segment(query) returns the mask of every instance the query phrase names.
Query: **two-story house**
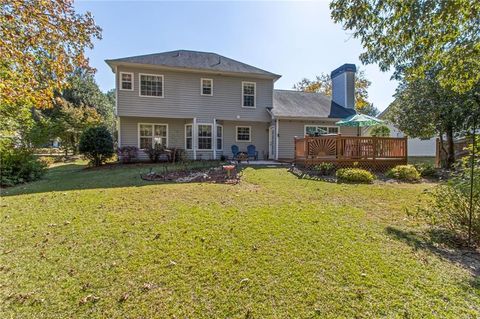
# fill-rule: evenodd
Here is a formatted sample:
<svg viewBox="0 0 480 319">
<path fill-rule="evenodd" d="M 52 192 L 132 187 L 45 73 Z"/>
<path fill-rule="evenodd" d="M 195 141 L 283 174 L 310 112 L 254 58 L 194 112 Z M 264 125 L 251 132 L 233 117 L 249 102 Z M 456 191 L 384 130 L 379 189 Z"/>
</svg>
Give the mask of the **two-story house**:
<svg viewBox="0 0 480 319">
<path fill-rule="evenodd" d="M 185 149 L 190 159 L 213 159 L 222 156 L 232 157 L 231 146 L 236 145 L 244 152 L 250 144 L 255 145 L 261 159 L 292 159 L 294 155 L 294 137 L 314 132 L 336 134 L 355 135 L 355 129 L 335 127 L 335 122 L 354 113 L 354 83 L 355 65 L 346 64 L 332 72 L 333 99 L 322 94 L 273 89 L 274 84 L 281 76 L 214 53 L 180 50 L 169 52 L 115 59 L 106 61 L 116 76 L 116 113 L 119 119 L 119 146 L 136 146 L 140 149 L 159 143 L 172 147 Z"/>
</svg>

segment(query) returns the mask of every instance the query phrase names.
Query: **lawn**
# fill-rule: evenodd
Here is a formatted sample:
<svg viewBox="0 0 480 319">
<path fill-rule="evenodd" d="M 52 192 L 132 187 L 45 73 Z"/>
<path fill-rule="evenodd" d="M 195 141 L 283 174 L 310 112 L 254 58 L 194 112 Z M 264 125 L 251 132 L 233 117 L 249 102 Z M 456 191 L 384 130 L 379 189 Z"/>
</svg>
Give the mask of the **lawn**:
<svg viewBox="0 0 480 319">
<path fill-rule="evenodd" d="M 480 317 L 480 283 L 475 273 L 466 263 L 454 262 L 455 251 L 446 254 L 438 245 L 430 243 L 424 234 L 425 226 L 408 215 L 419 196 L 431 184 L 345 185 L 298 179 L 283 168 L 246 168 L 238 185 L 206 184 L 162 184 L 143 181 L 139 176 L 146 168 L 134 166 L 86 171 L 78 162 L 51 169 L 44 180 L 10 189 L 2 194 L 0 224 L 0 318 L 167 318 L 298 318 L 377 317 L 400 318 L 440 317 L 471 318 Z"/>
</svg>

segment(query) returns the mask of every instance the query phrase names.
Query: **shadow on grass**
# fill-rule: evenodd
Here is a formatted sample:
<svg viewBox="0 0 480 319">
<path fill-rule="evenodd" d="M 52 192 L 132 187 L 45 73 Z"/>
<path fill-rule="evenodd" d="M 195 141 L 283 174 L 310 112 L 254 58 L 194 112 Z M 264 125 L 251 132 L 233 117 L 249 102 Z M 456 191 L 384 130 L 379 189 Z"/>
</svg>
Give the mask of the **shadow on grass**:
<svg viewBox="0 0 480 319">
<path fill-rule="evenodd" d="M 453 238 L 452 234 L 444 231 L 436 230 L 428 232 L 426 235 L 411 231 L 406 231 L 393 227 L 386 227 L 386 234 L 407 244 L 416 250 L 426 250 L 444 259 L 461 266 L 469 271 L 474 277 L 471 284 L 476 289 L 480 288 L 480 254 L 478 251 L 453 245 Z"/>
<path fill-rule="evenodd" d="M 3 189 L 1 191 L 1 196 L 11 196 L 27 194 L 50 192 L 57 192 L 75 190 L 100 189 L 105 188 L 138 187 L 159 184 L 165 185 L 170 184 L 179 184 L 171 181 L 151 181 L 143 180 L 140 175 L 147 174 L 152 170 L 159 173 L 164 173 L 166 168 L 169 172 L 188 169 L 204 169 L 221 166 L 220 162 L 200 161 L 192 162 L 187 166 L 183 164 L 142 163 L 132 164 L 108 165 L 98 168 L 87 168 L 86 165 L 78 163 L 70 163 L 50 168 L 45 176 L 40 180 Z M 260 169 L 271 168 L 267 165 L 252 165 L 240 164 L 238 168 L 239 173 L 249 166 L 255 169 Z"/>
</svg>

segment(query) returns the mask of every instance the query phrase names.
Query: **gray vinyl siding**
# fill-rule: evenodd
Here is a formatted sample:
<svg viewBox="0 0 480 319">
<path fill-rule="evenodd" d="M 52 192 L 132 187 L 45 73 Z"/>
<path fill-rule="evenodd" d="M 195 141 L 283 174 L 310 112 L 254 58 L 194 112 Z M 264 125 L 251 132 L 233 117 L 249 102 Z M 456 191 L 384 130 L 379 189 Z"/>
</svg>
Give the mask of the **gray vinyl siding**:
<svg viewBox="0 0 480 319">
<path fill-rule="evenodd" d="M 133 90 L 118 90 L 117 112 L 119 116 L 178 118 L 191 118 L 196 117 L 198 122 L 212 122 L 213 118 L 224 120 L 234 120 L 268 122 L 270 118 L 266 108 L 272 107 L 273 91 L 273 80 L 269 79 L 251 78 L 183 72 L 176 72 L 157 69 L 134 69 L 120 66 L 117 70 L 117 87 L 120 88 L 120 72 L 127 72 L 134 73 Z M 163 98 L 155 97 L 145 97 L 139 95 L 139 73 L 163 75 L 164 87 Z M 256 82 L 256 108 L 242 108 L 242 81 Z M 213 96 L 201 96 L 200 91 L 200 78 L 208 78 L 213 79 Z"/>
<path fill-rule="evenodd" d="M 305 125 L 311 124 L 314 125 L 318 125 L 335 126 L 335 121 L 312 121 L 290 120 L 279 120 L 278 135 L 279 133 L 278 142 L 279 142 L 278 149 L 278 159 L 294 159 L 294 137 L 303 137 L 305 133 Z M 347 127 L 340 127 L 340 133 L 344 135 L 357 135 L 357 128 Z"/>
<path fill-rule="evenodd" d="M 216 150 L 216 156 L 218 160 L 222 155 L 232 158 L 231 146 L 235 144 L 239 147 L 240 151 L 247 151 L 247 146 L 251 144 L 256 146 L 259 155 L 259 159 L 263 159 L 268 153 L 268 122 L 248 122 L 226 121 L 219 121 L 216 123 L 223 127 L 223 150 Z M 185 149 L 185 125 L 193 123 L 191 119 L 158 118 L 138 117 L 120 117 L 120 146 L 132 146 L 139 147 L 139 136 L 138 127 L 139 123 L 168 124 L 167 143 L 168 147 L 175 148 Z M 236 126 L 251 126 L 251 142 L 236 142 Z M 213 150 L 197 150 L 197 159 L 213 159 Z M 149 159 L 141 149 L 139 153 L 139 159 Z M 188 158 L 193 159 L 193 150 L 186 150 Z M 204 125 L 209 123 L 200 123 Z"/>
</svg>

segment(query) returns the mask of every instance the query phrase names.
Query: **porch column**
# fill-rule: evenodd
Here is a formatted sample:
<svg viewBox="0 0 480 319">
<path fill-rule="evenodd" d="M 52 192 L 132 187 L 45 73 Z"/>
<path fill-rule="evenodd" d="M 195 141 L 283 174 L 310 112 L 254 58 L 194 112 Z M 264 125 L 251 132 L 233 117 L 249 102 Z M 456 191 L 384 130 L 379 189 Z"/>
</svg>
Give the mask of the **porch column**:
<svg viewBox="0 0 480 319">
<path fill-rule="evenodd" d="M 192 129 L 192 144 L 193 154 L 193 158 L 195 161 L 197 156 L 196 152 L 196 148 L 197 148 L 196 144 L 197 138 L 196 139 L 197 131 L 197 123 L 196 118 L 197 117 L 193 118 Z"/>
<path fill-rule="evenodd" d="M 275 124 L 275 158 L 277 161 L 279 157 L 278 156 L 279 134 L 279 121 L 277 118 Z"/>
<path fill-rule="evenodd" d="M 217 133 L 216 118 L 213 119 L 212 135 L 213 143 L 212 142 L 213 150 L 213 159 L 216 160 L 216 156 L 217 142 Z"/>
</svg>

